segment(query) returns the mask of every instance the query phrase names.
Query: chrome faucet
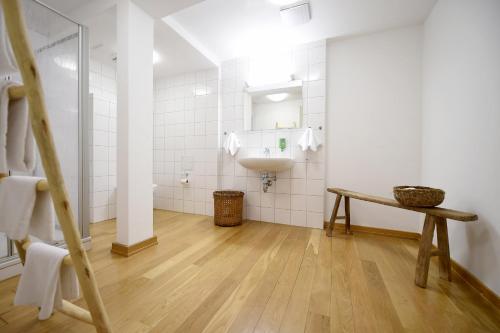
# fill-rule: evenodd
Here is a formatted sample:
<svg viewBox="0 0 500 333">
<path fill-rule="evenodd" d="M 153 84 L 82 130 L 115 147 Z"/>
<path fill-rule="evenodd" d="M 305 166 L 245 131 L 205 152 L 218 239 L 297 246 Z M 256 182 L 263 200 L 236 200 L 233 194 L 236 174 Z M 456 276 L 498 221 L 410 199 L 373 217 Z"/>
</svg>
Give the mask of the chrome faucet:
<svg viewBox="0 0 500 333">
<path fill-rule="evenodd" d="M 270 155 L 270 149 L 267 147 L 264 148 L 264 153 L 265 157 L 268 157 L 269 159 Z"/>
</svg>

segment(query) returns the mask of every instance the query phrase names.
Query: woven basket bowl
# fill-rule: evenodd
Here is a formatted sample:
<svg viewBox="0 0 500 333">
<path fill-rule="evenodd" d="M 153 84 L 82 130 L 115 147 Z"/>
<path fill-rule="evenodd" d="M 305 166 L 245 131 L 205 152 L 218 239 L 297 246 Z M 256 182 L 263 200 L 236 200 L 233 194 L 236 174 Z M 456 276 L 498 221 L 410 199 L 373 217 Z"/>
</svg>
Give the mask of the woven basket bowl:
<svg viewBox="0 0 500 333">
<path fill-rule="evenodd" d="M 244 193 L 239 191 L 213 191 L 214 203 L 214 221 L 215 225 L 226 227 L 236 226 L 242 224 L 242 220 L 243 200 Z"/>
<path fill-rule="evenodd" d="M 394 198 L 401 204 L 405 206 L 418 207 L 433 207 L 437 206 L 443 202 L 445 195 L 444 190 L 421 186 L 397 186 L 393 188 Z"/>
</svg>

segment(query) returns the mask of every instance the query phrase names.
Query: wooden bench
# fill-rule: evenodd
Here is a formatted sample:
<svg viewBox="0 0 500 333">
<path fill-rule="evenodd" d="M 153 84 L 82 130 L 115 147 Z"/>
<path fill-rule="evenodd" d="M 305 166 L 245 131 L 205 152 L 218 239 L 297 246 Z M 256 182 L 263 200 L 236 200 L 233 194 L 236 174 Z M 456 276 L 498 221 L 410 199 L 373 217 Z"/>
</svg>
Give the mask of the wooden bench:
<svg viewBox="0 0 500 333">
<path fill-rule="evenodd" d="M 442 208 L 425 208 L 404 206 L 395 200 L 351 191 L 338 188 L 328 188 L 326 191 L 337 194 L 331 218 L 327 230 L 327 236 L 331 237 L 333 232 L 335 222 L 342 197 L 344 197 L 345 205 L 345 234 L 351 234 L 350 227 L 350 198 L 418 212 L 426 214 L 420 241 L 415 277 L 415 284 L 423 288 L 427 286 L 427 280 L 430 261 L 431 256 L 439 256 L 439 273 L 441 278 L 451 281 L 451 265 L 447 226 L 447 219 L 450 219 L 463 222 L 477 221 L 477 215 L 470 213 Z M 432 243 L 435 227 L 437 232 L 438 250 L 432 250 Z"/>
</svg>

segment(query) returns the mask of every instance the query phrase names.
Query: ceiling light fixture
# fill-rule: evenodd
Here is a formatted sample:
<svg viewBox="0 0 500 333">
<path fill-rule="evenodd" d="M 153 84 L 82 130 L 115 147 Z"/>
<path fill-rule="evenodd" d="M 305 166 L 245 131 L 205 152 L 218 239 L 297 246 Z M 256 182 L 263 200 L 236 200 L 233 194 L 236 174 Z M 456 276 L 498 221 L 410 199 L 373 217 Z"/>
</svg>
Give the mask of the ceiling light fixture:
<svg viewBox="0 0 500 333">
<path fill-rule="evenodd" d="M 280 102 L 286 99 L 289 95 L 288 93 L 275 93 L 277 94 L 272 94 L 266 95 L 266 98 L 274 102 Z"/>
<path fill-rule="evenodd" d="M 285 8 L 281 8 L 280 13 L 282 21 L 286 26 L 295 26 L 303 24 L 309 22 L 311 19 L 310 7 L 308 2 L 304 2 L 306 3 L 301 3 L 296 5 Z"/>
</svg>

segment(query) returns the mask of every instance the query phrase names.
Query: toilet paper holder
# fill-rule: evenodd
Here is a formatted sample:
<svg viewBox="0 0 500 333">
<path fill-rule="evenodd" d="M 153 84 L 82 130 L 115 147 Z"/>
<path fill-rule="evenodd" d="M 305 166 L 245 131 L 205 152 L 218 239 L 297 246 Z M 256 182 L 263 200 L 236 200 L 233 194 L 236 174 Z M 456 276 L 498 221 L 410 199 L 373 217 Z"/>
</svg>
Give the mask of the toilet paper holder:
<svg viewBox="0 0 500 333">
<path fill-rule="evenodd" d="M 181 184 L 189 184 L 189 172 L 186 171 L 184 174 L 184 178 L 181 178 L 180 181 Z"/>
</svg>

